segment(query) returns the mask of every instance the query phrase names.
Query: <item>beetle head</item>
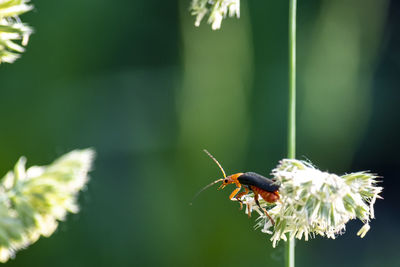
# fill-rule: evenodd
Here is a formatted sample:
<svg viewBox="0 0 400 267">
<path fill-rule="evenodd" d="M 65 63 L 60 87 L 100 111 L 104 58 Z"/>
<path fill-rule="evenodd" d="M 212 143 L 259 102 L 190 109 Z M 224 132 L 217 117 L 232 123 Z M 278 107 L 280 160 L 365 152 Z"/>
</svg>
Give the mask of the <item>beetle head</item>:
<svg viewBox="0 0 400 267">
<path fill-rule="evenodd" d="M 237 173 L 226 177 L 222 179 L 220 180 L 222 180 L 222 184 L 221 185 L 218 189 L 218 190 L 222 189 L 227 185 L 234 183 L 237 183 L 237 178 L 243 174 L 244 173 Z"/>
</svg>

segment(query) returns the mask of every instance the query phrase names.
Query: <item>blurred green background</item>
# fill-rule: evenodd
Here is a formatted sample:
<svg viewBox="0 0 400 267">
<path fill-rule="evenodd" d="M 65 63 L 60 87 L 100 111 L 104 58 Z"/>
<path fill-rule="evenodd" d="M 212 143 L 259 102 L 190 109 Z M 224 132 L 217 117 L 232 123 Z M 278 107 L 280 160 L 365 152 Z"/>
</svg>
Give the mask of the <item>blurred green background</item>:
<svg viewBox="0 0 400 267">
<path fill-rule="evenodd" d="M 205 147 L 221 162 L 228 173 L 254 171 L 266 175 L 286 153 L 287 95 L 287 26 L 288 1 L 242 1 L 241 18 L 224 20 L 220 31 L 213 31 L 205 22 L 197 29 L 188 11 L 190 1 L 69 0 L 63 1 L 34 0 L 35 10 L 21 17 L 36 29 L 26 52 L 16 63 L 0 65 L 0 113 L 0 173 L 5 174 L 22 154 L 28 157 L 28 166 L 48 164 L 59 155 L 76 148 L 94 147 L 98 154 L 88 189 L 80 195 L 81 212 L 68 218 L 51 238 L 42 238 L 5 265 L 14 266 L 283 266 L 284 248 L 283 243 L 273 250 L 268 236 L 253 228 L 255 218 L 249 219 L 228 196 L 233 188 L 218 191 L 210 189 L 202 194 L 192 206 L 187 205 L 196 191 L 221 175 L 216 166 L 201 150 Z M 384 200 L 376 203 L 376 218 L 364 240 L 355 235 L 362 223 L 356 221 L 349 223 L 346 233 L 335 240 L 319 238 L 297 242 L 297 266 L 400 266 L 399 251 L 399 158 L 400 142 L 399 138 L 400 2 L 395 0 L 301 0 L 298 7 L 298 159 L 308 158 L 321 169 L 341 174 L 361 170 L 370 170 L 384 176 Z"/>
</svg>

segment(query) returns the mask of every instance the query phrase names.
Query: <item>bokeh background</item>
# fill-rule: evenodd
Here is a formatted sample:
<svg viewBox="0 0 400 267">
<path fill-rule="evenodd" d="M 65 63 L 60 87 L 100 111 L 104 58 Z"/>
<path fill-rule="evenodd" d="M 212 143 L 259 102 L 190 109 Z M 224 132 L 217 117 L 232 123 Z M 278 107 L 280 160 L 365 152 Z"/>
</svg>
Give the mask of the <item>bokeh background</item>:
<svg viewBox="0 0 400 267">
<path fill-rule="evenodd" d="M 221 175 L 217 167 L 201 150 L 206 147 L 221 162 L 228 173 L 254 171 L 267 175 L 286 153 L 288 56 L 287 37 L 288 1 L 242 1 L 241 18 L 224 20 L 220 31 L 214 32 L 205 22 L 197 29 L 188 11 L 189 0 L 150 1 L 106 0 L 66 1 L 34 0 L 35 10 L 21 17 L 36 29 L 26 52 L 16 63 L 0 65 L 0 173 L 6 173 L 22 154 L 28 157 L 28 165 L 45 165 L 58 156 L 75 148 L 94 147 L 98 153 L 90 184 L 80 198 L 81 212 L 68 218 L 51 238 L 43 238 L 5 265 L 12 266 L 283 266 L 284 246 L 273 249 L 268 236 L 253 228 L 255 218 L 248 219 L 228 197 L 232 187 L 221 191 L 210 189 L 202 194 L 192 206 L 187 205 L 197 190 Z M 361 170 L 370 170 L 383 176 L 384 199 L 376 202 L 376 219 L 371 223 L 372 228 L 363 240 L 355 235 L 363 223 L 356 221 L 349 223 L 346 233 L 335 240 L 317 238 L 308 242 L 297 242 L 297 266 L 399 266 L 399 229 L 400 143 L 399 133 L 400 3 L 396 0 L 300 0 L 298 6 L 298 159 L 308 158 L 321 169 L 341 174 Z"/>
</svg>

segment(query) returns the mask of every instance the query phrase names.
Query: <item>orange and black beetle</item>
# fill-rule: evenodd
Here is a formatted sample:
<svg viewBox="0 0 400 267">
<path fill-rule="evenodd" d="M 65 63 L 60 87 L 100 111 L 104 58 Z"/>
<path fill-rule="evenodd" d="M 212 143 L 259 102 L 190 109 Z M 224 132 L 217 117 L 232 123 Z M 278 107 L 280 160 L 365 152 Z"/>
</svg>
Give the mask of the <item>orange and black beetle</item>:
<svg viewBox="0 0 400 267">
<path fill-rule="evenodd" d="M 274 203 L 280 199 L 279 192 L 278 194 L 279 186 L 277 183 L 272 180 L 254 172 L 238 173 L 227 176 L 226 175 L 224 170 L 218 161 L 206 150 L 204 150 L 215 162 L 219 167 L 223 174 L 224 178 L 219 179 L 206 186 L 195 195 L 195 197 L 203 191 L 213 185 L 217 183 L 222 181 L 222 185 L 217 189 L 222 189 L 226 186 L 230 184 L 236 184 L 236 189 L 230 194 L 229 199 L 231 200 L 234 198 L 240 202 L 242 210 L 242 203 L 241 198 L 245 195 L 252 191 L 254 194 L 254 199 L 259 208 L 262 210 L 271 221 L 273 225 L 274 224 L 273 220 L 265 209 L 261 207 L 258 200 L 260 195 L 267 203 Z M 244 192 L 239 193 L 243 186 Z M 250 217 L 250 210 L 247 211 Z"/>
</svg>

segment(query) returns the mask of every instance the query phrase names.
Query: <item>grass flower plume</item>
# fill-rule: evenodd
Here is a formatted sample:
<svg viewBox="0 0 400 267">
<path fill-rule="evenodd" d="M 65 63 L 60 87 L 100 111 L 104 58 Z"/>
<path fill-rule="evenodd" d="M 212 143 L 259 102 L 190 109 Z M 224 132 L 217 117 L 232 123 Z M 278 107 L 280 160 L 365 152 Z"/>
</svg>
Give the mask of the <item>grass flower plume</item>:
<svg viewBox="0 0 400 267">
<path fill-rule="evenodd" d="M 274 226 L 254 204 L 251 195 L 244 197 L 244 202 L 260 214 L 256 227 L 260 227 L 263 232 L 271 234 L 274 248 L 279 240 L 287 240 L 287 234 L 290 238 L 305 239 L 319 235 L 334 238 L 345 231 L 345 226 L 348 221 L 357 218 L 365 224 L 357 234 L 363 238 L 370 228 L 369 223 L 374 217 L 373 205 L 381 192 L 383 187 L 377 186 L 377 176 L 368 172 L 359 172 L 347 174 L 342 176 L 320 171 L 308 162 L 292 159 L 283 159 L 272 172 L 273 177 L 280 186 L 279 192 L 282 200 L 272 205 L 263 201 L 261 205 L 265 207 L 276 223 Z"/>
<path fill-rule="evenodd" d="M 0 63 L 5 62 L 12 63 L 19 57 L 19 53 L 25 52 L 24 46 L 26 46 L 28 42 L 29 37 L 32 32 L 32 28 L 21 22 L 18 16 L 32 9 L 32 5 L 28 4 L 30 0 L 0 0 Z"/>
<path fill-rule="evenodd" d="M 230 18 L 231 17 L 236 16 L 238 19 L 240 16 L 240 0 L 192 0 L 191 9 L 191 14 L 196 16 L 195 26 L 199 26 L 203 18 L 208 14 L 208 23 L 211 24 L 212 29 L 215 30 L 220 29 L 222 21 L 228 14 Z"/>
<path fill-rule="evenodd" d="M 65 220 L 67 212 L 78 213 L 77 196 L 78 192 L 86 185 L 94 156 L 94 151 L 90 149 L 83 150 L 75 150 L 61 157 L 48 166 L 32 166 L 26 170 L 25 165 L 26 159 L 23 157 L 19 159 L 13 171 L 8 172 L 0 181 L 0 262 L 6 262 L 9 258 L 14 257 L 16 251 L 26 247 L 37 240 L 41 236 L 49 236 L 56 230 L 59 221 Z"/>
</svg>

